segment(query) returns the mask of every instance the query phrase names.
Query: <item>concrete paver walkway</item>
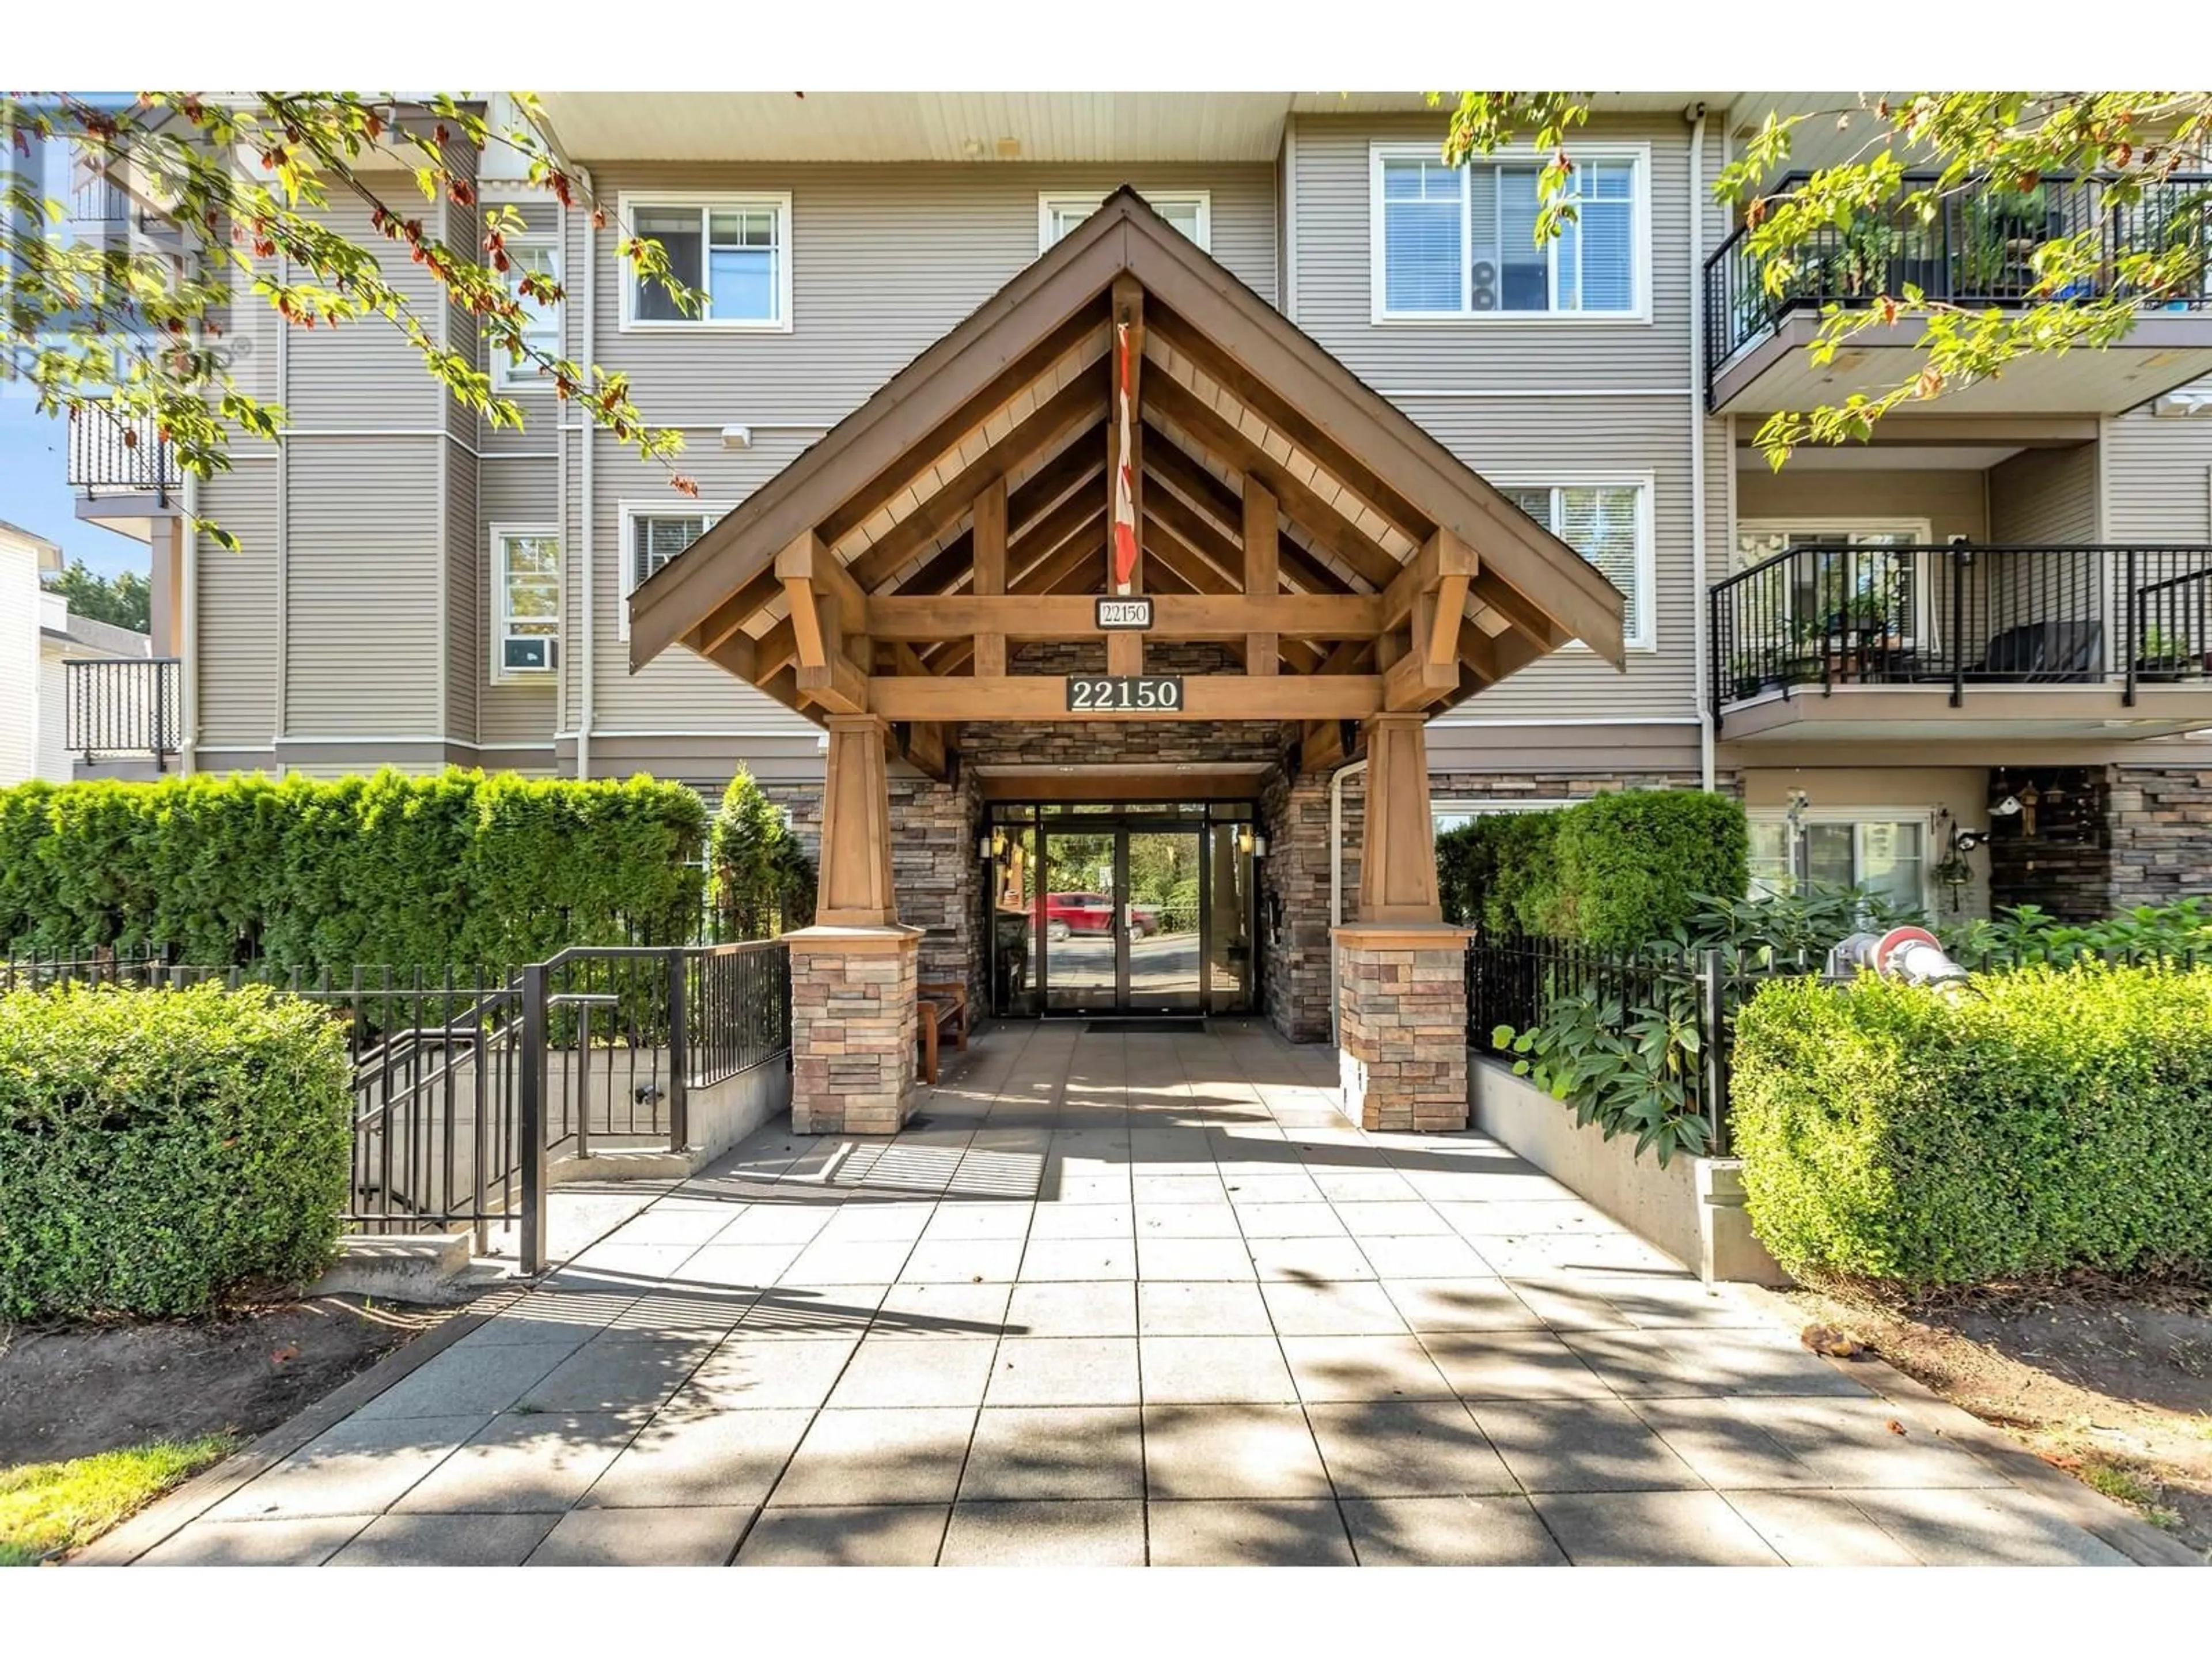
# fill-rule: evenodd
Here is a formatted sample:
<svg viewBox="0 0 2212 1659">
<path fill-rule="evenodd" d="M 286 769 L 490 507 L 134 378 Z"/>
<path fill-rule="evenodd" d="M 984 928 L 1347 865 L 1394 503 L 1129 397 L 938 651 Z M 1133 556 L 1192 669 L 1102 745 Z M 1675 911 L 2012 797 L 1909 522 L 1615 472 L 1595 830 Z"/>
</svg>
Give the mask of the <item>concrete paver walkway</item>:
<svg viewBox="0 0 2212 1659">
<path fill-rule="evenodd" d="M 1217 1024 L 1209 1036 L 1097 1035 L 1053 1024 L 991 1031 L 896 1139 L 759 1135 L 711 1171 L 659 1197 L 507 1309 L 147 1550 L 147 1563 L 2118 1563 L 2125 1559 L 1958 1444 L 1897 1424 L 1893 1407 L 1732 1294 L 1712 1295 L 1669 1260 L 1486 1138 L 1364 1134 L 1334 1109 L 1334 1051 L 1288 1047 L 1261 1028 Z"/>
</svg>

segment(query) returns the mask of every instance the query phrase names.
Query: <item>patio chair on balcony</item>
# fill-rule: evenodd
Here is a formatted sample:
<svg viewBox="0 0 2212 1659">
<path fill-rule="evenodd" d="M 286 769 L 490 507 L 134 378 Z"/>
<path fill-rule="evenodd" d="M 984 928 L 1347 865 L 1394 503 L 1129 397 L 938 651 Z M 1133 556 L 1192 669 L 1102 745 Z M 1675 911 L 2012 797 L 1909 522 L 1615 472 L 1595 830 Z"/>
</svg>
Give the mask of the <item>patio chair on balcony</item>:
<svg viewBox="0 0 2212 1659">
<path fill-rule="evenodd" d="M 2094 620 L 2067 619 L 2031 623 L 2006 629 L 1990 637 L 1980 659 L 1965 669 L 1966 678 L 2032 683 L 2089 684 L 2099 678 L 2101 666 L 2101 623 Z"/>
</svg>

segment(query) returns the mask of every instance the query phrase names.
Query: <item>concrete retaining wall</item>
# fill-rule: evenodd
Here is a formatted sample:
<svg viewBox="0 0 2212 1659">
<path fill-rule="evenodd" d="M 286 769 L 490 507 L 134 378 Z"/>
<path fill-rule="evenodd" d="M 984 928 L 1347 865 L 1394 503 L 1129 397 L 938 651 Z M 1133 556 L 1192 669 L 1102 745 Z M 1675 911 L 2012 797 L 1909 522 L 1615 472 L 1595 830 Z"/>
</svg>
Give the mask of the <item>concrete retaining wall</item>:
<svg viewBox="0 0 2212 1659">
<path fill-rule="evenodd" d="M 1607 1140 L 1596 1127 L 1577 1125 L 1573 1112 L 1497 1061 L 1471 1050 L 1468 1070 L 1473 1124 L 1707 1279 L 1776 1285 L 1792 1282 L 1753 1234 L 1743 1206 L 1738 1161 L 1677 1155 L 1662 1170 L 1653 1157 L 1635 1158 L 1633 1138 L 1624 1134 Z"/>
<path fill-rule="evenodd" d="M 790 1112 L 792 1075 L 784 1057 L 777 1056 L 714 1085 L 691 1087 L 687 1097 L 689 1143 L 709 1161 L 730 1149 L 770 1120 Z"/>
</svg>

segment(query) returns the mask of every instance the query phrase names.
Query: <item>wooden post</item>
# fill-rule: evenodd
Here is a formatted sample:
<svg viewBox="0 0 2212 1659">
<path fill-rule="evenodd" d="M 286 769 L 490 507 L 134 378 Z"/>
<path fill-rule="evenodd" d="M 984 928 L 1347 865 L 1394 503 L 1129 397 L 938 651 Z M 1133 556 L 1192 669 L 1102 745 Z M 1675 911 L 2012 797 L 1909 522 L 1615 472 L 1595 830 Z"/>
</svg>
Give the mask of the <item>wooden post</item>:
<svg viewBox="0 0 2212 1659">
<path fill-rule="evenodd" d="M 1125 274 L 1115 279 L 1112 288 L 1112 315 L 1115 325 L 1127 325 L 1128 335 L 1131 420 L 1130 453 L 1125 458 L 1121 452 L 1118 353 L 1111 339 L 1107 358 L 1109 383 L 1108 420 L 1108 592 L 1115 592 L 1113 563 L 1113 517 L 1119 470 L 1126 459 L 1129 468 L 1139 550 L 1128 588 L 1132 595 L 1145 592 L 1142 543 L 1141 407 L 1144 290 L 1135 277 Z M 1141 633 L 1118 632 L 1107 635 L 1108 672 L 1115 676 L 1137 675 L 1144 672 L 1144 641 Z"/>
<path fill-rule="evenodd" d="M 1442 923 L 1428 779 L 1424 715 L 1384 713 L 1364 720 L 1368 756 L 1359 900 L 1361 924 Z"/>
<path fill-rule="evenodd" d="M 972 538 L 973 554 L 973 593 L 978 597 L 1003 597 L 1006 590 L 1008 499 L 1003 477 L 993 483 L 975 501 Z M 974 673 L 979 676 L 1003 676 L 1006 671 L 1006 636 L 1002 633 L 977 632 L 974 636 Z"/>
<path fill-rule="evenodd" d="M 885 750 L 889 726 L 881 717 L 866 714 L 830 715 L 816 923 L 826 927 L 884 927 L 898 921 L 893 889 Z"/>
<path fill-rule="evenodd" d="M 1276 498 L 1262 485 L 1248 475 L 1244 482 L 1242 507 L 1245 598 L 1273 599 L 1280 586 Z M 1246 672 L 1252 676 L 1275 675 L 1280 643 L 1278 634 L 1255 632 L 1246 635 Z"/>
</svg>

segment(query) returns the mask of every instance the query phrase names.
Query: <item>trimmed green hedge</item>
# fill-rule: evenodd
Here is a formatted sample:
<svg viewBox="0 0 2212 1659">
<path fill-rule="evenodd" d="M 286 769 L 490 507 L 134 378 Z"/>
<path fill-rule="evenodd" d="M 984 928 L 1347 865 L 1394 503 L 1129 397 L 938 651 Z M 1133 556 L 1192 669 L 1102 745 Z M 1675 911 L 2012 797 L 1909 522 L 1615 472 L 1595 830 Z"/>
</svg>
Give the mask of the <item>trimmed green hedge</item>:
<svg viewBox="0 0 2212 1659">
<path fill-rule="evenodd" d="M 1959 1000 L 1895 981 L 1865 977 L 1846 988 L 1788 980 L 1766 986 L 1738 1015 L 1731 1101 L 1732 1132 L 1754 1229 L 1784 1266 L 1921 1285 L 1963 1284 L 2090 1268 L 2115 1273 L 2212 1267 L 2212 971 L 2088 965 L 1981 975 Z"/>
<path fill-rule="evenodd" d="M 147 783 L 31 784 L 0 791 L 0 947 L 18 954 L 67 955 L 106 947 L 123 956 L 163 951 L 193 965 L 262 964 L 274 970 L 346 970 L 357 963 L 433 968 L 522 963 L 575 943 L 680 943 L 698 920 L 706 805 L 686 787 L 647 779 L 580 782 L 458 770 L 418 777 L 389 770 L 336 781 L 204 775 Z"/>
<path fill-rule="evenodd" d="M 1743 807 L 1729 798 L 1698 791 L 1636 790 L 1606 793 L 1565 809 L 1486 815 L 1437 837 L 1440 881 L 1448 921 L 1482 927 L 1495 938 L 1523 935 L 1568 939 L 1610 948 L 1632 948 L 1688 924 L 1705 897 L 1740 898 L 1747 884 L 1748 834 Z"/>
<path fill-rule="evenodd" d="M 233 993 L 210 984 L 179 992 L 71 987 L 0 995 L 0 1317 L 20 1319 L 117 1313 L 167 1317 L 202 1313 L 243 1287 L 312 1279 L 331 1256 L 347 1188 L 350 1153 L 349 1066 L 341 1025 L 316 1006 L 252 986 Z"/>
</svg>

